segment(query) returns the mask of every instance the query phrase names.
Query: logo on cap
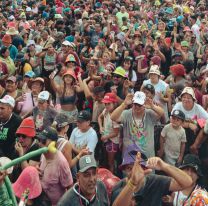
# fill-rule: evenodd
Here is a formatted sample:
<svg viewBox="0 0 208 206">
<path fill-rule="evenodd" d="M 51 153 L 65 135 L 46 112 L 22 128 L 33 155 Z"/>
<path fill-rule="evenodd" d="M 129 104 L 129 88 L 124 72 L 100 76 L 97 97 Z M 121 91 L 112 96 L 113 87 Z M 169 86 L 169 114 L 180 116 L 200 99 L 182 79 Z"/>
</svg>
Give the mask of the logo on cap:
<svg viewBox="0 0 208 206">
<path fill-rule="evenodd" d="M 86 157 L 85 160 L 87 164 L 90 164 L 92 162 L 90 157 Z"/>
</svg>

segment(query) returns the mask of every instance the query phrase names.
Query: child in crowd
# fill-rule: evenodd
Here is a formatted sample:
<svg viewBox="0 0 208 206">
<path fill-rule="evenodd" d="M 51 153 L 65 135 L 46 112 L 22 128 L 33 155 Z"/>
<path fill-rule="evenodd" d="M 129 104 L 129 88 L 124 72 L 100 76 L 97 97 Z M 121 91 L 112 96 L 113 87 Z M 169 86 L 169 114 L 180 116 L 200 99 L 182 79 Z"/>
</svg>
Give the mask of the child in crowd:
<svg viewBox="0 0 208 206">
<path fill-rule="evenodd" d="M 117 96 L 113 93 L 106 93 L 103 100 L 101 101 L 105 104 L 105 108 L 101 114 L 99 115 L 98 120 L 100 131 L 101 135 L 102 133 L 101 139 L 104 143 L 104 146 L 107 153 L 108 164 L 108 168 L 113 174 L 114 170 L 114 165 L 115 156 L 118 151 L 119 147 L 119 124 L 111 120 L 110 116 L 112 112 L 117 106 L 118 101 Z"/>
<path fill-rule="evenodd" d="M 185 114 L 180 110 L 174 110 L 171 115 L 170 123 L 166 125 L 163 129 L 161 133 L 160 142 L 160 149 L 158 152 L 158 156 L 162 158 L 163 156 L 164 161 L 172 165 L 180 165 L 183 159 L 185 149 L 186 139 L 186 134 L 184 129 L 182 126 L 183 122 L 185 119 Z"/>
</svg>

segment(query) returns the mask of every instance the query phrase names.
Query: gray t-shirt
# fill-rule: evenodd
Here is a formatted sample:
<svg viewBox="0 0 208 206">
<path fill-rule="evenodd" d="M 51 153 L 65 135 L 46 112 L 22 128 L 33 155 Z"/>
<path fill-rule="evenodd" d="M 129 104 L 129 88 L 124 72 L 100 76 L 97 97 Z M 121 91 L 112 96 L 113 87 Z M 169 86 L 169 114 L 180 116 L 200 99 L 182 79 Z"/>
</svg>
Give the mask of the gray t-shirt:
<svg viewBox="0 0 208 206">
<path fill-rule="evenodd" d="M 134 144 L 134 143 L 139 146 L 144 153 L 148 158 L 151 157 L 155 156 L 154 143 L 154 127 L 156 124 L 158 120 L 155 112 L 149 109 L 145 109 L 145 114 L 143 120 L 144 121 L 141 121 L 139 128 L 137 123 L 135 126 L 135 122 L 132 116 L 132 109 L 128 109 L 130 110 L 124 110 L 121 115 L 121 122 L 123 125 L 123 155 L 127 146 L 130 145 Z"/>
<path fill-rule="evenodd" d="M 161 137 L 162 135 L 165 139 L 164 148 L 164 160 L 168 163 L 172 165 L 175 165 L 180 154 L 181 143 L 184 142 L 186 142 L 186 135 L 185 131 L 183 127 L 181 127 L 178 129 L 177 130 L 173 128 L 171 123 L 164 127 L 161 133 Z"/>
</svg>

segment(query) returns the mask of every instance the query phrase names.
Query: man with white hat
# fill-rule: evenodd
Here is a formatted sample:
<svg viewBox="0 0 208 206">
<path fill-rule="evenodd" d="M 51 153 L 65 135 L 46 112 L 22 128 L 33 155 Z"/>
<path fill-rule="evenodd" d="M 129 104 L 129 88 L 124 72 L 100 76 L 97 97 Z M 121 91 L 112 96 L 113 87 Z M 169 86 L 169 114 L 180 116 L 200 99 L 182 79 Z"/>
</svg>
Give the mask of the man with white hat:
<svg viewBox="0 0 208 206">
<path fill-rule="evenodd" d="M 161 116 L 163 116 L 164 112 L 162 108 L 154 104 L 152 99 L 146 97 L 146 95 L 142 92 L 138 91 L 134 94 L 128 94 L 125 99 L 123 103 L 117 108 L 112 112 L 111 117 L 112 121 L 116 121 L 123 124 L 123 155 L 128 145 L 135 144 L 139 146 L 144 154 L 148 157 L 152 157 L 155 156 L 154 145 L 154 127 L 156 123 L 157 123 Z M 133 105 L 131 109 L 126 109 L 129 105 Z"/>
<path fill-rule="evenodd" d="M 6 95 L 1 99 L 0 100 L 0 156 L 5 156 L 10 158 L 11 160 L 14 156 L 14 150 L 15 152 L 14 146 L 16 137 L 15 134 L 17 129 L 22 121 L 20 117 L 13 113 L 14 105 L 15 107 L 15 102 L 14 98 L 8 95 Z"/>
</svg>

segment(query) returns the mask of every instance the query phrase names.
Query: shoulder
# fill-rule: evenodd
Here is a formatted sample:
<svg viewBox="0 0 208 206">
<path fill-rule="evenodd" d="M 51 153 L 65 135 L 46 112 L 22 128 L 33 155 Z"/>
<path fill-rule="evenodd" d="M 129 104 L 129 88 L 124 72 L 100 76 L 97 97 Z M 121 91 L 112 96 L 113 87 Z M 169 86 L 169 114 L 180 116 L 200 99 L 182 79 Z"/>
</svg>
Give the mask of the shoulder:
<svg viewBox="0 0 208 206">
<path fill-rule="evenodd" d="M 76 205 L 76 203 L 79 203 L 78 198 L 78 197 L 75 192 L 74 189 L 74 187 L 73 187 L 69 189 L 62 197 L 58 203 L 58 205 L 56 206 L 65 206 Z"/>
</svg>

